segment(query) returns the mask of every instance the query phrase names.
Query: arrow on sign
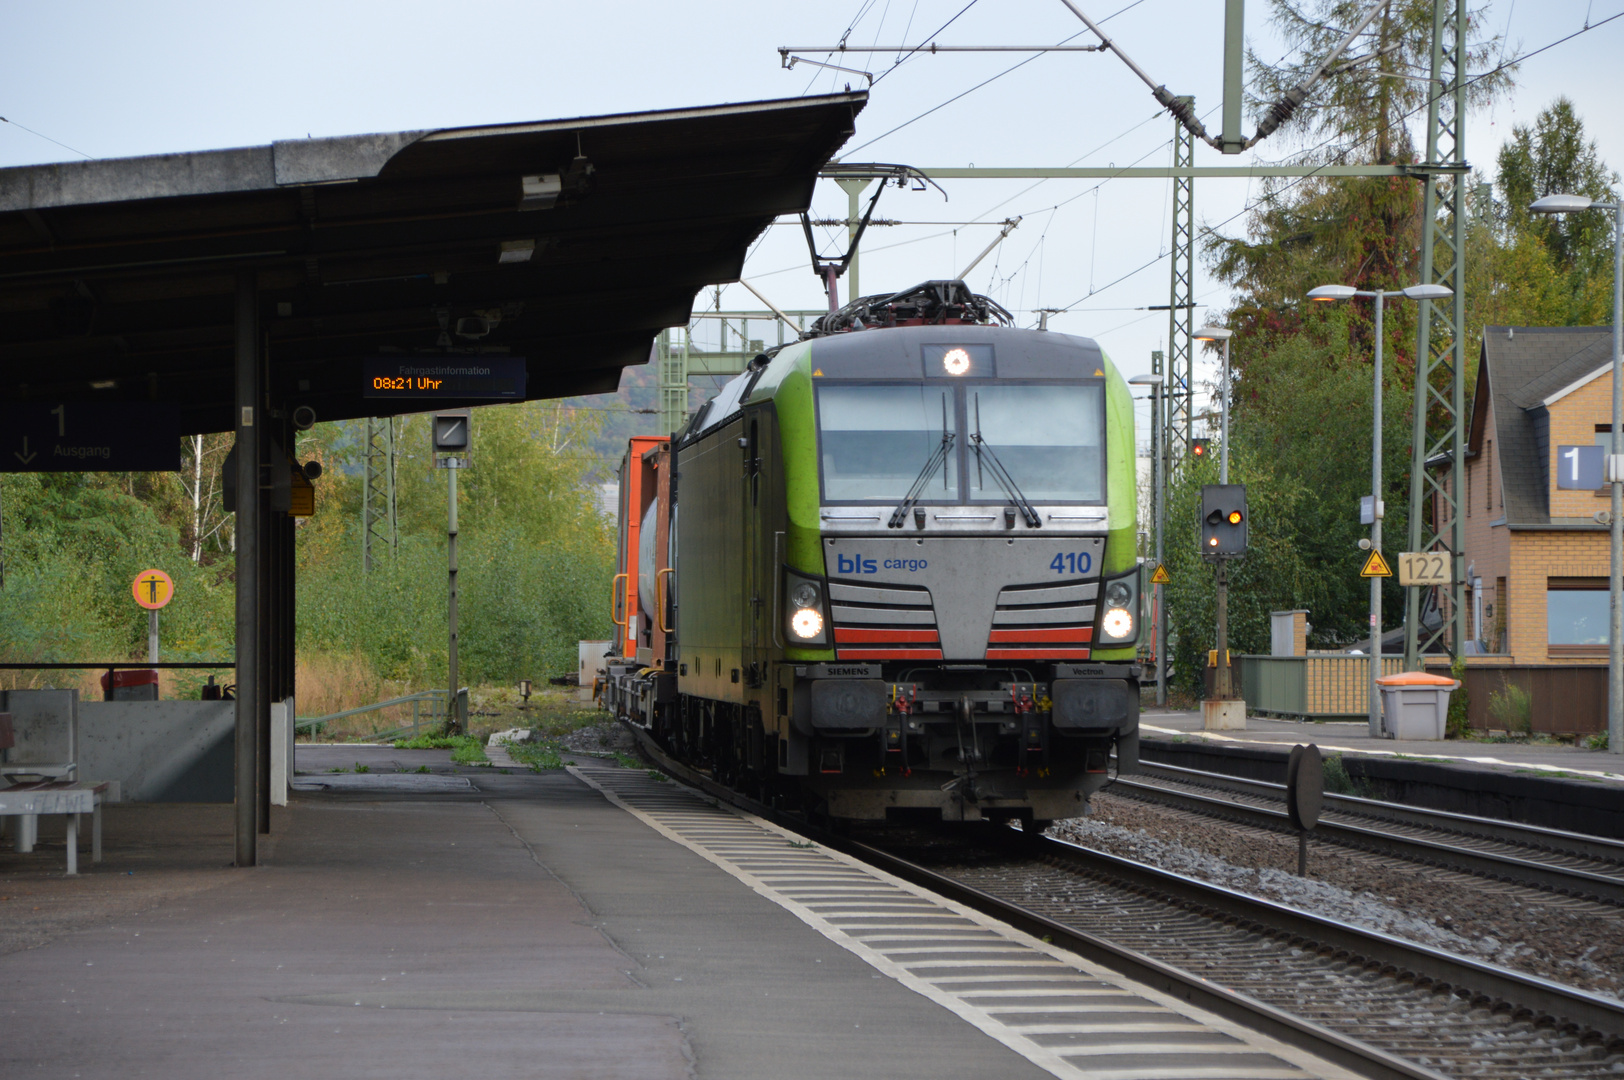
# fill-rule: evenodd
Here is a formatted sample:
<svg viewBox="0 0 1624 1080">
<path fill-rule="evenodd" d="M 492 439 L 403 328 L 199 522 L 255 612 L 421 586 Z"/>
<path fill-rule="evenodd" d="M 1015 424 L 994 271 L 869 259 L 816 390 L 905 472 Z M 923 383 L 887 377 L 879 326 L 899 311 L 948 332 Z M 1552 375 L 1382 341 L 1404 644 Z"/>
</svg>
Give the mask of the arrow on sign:
<svg viewBox="0 0 1624 1080">
<path fill-rule="evenodd" d="M 1392 576 L 1392 571 L 1382 556 L 1379 550 L 1373 549 L 1361 572 L 1361 576 L 1367 578 Z"/>
<path fill-rule="evenodd" d="M 23 447 L 21 452 L 14 452 L 14 455 L 25 465 L 29 463 L 37 456 L 37 452 L 30 452 L 28 448 L 28 439 L 26 435 L 23 438 Z"/>
</svg>

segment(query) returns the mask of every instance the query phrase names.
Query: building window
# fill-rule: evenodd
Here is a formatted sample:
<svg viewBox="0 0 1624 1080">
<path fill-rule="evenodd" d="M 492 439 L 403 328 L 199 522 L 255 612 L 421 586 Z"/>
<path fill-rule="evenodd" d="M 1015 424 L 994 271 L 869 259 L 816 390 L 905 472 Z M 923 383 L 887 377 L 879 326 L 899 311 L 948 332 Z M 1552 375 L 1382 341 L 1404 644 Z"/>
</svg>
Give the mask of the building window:
<svg viewBox="0 0 1624 1080">
<path fill-rule="evenodd" d="M 1604 656 L 1608 653 L 1609 627 L 1609 594 L 1607 581 L 1603 578 L 1549 578 L 1547 588 L 1547 630 L 1550 656 Z"/>
</svg>

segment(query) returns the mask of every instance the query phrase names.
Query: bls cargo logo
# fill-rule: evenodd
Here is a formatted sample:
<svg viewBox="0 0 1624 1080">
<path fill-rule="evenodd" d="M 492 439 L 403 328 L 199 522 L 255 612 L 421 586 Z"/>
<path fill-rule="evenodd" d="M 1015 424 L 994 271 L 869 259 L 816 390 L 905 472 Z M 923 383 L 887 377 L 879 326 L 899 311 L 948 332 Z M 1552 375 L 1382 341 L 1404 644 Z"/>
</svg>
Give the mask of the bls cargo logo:
<svg viewBox="0 0 1624 1080">
<path fill-rule="evenodd" d="M 843 575 L 876 574 L 881 567 L 890 570 L 920 571 L 927 568 L 929 562 L 924 559 L 886 559 L 881 561 L 870 558 L 837 554 L 837 573 Z"/>
</svg>

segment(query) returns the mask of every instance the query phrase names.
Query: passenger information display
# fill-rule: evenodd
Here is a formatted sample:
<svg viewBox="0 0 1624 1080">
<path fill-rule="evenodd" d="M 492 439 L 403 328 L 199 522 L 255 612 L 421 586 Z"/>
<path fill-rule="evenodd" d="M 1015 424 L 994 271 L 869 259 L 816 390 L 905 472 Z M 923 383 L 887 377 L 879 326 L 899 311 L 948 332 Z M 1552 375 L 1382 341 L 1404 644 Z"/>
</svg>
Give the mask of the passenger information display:
<svg viewBox="0 0 1624 1080">
<path fill-rule="evenodd" d="M 410 358 L 390 357 L 368 358 L 364 364 L 363 398 L 424 399 L 478 399 L 520 401 L 525 400 L 526 366 L 523 357 L 465 357 L 448 356 Z"/>
</svg>

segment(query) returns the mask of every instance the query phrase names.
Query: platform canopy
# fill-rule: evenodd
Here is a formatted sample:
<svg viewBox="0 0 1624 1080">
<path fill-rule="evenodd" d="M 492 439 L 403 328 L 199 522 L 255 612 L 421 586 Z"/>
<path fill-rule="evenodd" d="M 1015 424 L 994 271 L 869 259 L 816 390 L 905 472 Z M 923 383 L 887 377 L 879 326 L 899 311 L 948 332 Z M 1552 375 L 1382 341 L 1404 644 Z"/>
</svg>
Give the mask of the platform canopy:
<svg viewBox="0 0 1624 1080">
<path fill-rule="evenodd" d="M 710 107 L 467 128 L 286 141 L 246 148 L 0 169 L 0 400 L 173 401 L 181 406 L 184 433 L 231 429 L 236 284 L 245 270 L 255 273 L 272 408 L 312 407 L 322 421 L 424 408 L 362 398 L 363 364 L 368 357 L 523 356 L 528 399 L 614 391 L 623 367 L 647 362 L 655 333 L 687 321 L 698 289 L 738 278 L 748 246 L 776 216 L 807 208 L 817 172 L 850 135 L 866 94 L 849 93 Z"/>
</svg>

